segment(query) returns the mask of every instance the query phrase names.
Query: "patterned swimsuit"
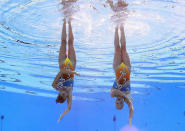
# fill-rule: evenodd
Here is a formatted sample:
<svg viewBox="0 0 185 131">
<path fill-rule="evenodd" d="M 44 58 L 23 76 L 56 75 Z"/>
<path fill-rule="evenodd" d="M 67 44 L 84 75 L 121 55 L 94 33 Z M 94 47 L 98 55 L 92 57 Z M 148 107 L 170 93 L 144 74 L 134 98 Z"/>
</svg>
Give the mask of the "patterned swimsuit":
<svg viewBox="0 0 185 131">
<path fill-rule="evenodd" d="M 62 76 L 58 81 L 57 88 L 59 89 L 69 87 L 73 87 L 74 81 L 74 74 L 63 74 Z M 63 65 L 62 66 L 62 70 L 67 71 L 65 70 L 71 71 L 75 70 L 74 69 L 71 62 L 69 58 L 65 58 L 67 59 L 65 60 Z"/>
<path fill-rule="evenodd" d="M 130 84 L 126 83 L 130 80 L 130 72 L 126 65 L 122 62 L 117 70 L 116 75 L 116 80 L 114 81 L 113 88 L 118 89 L 121 91 L 122 91 L 126 92 L 124 91 L 130 91 Z"/>
</svg>

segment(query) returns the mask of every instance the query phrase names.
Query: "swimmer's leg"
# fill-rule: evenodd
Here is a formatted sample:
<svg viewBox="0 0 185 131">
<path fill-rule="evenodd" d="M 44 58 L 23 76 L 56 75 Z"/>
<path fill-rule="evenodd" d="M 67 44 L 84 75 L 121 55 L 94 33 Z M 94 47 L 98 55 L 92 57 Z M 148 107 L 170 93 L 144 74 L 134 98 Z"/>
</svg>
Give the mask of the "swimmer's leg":
<svg viewBox="0 0 185 131">
<path fill-rule="evenodd" d="M 61 43 L 59 55 L 59 65 L 60 71 L 62 69 L 62 65 L 66 58 L 67 57 L 66 52 L 66 36 L 67 38 L 66 31 L 66 21 L 64 18 L 64 21 L 62 31 L 62 37 L 61 35 L 62 39 L 61 37 Z"/>
<path fill-rule="evenodd" d="M 127 65 L 128 68 L 131 69 L 131 65 L 129 56 L 126 49 L 126 40 L 124 30 L 124 28 L 123 23 L 120 27 L 121 35 L 121 39 L 120 40 L 121 44 L 121 48 L 122 60 L 123 61 L 125 65 Z"/>
<path fill-rule="evenodd" d="M 114 53 L 114 57 L 113 66 L 115 73 L 118 67 L 121 63 L 122 62 L 121 59 L 121 49 L 119 43 L 118 28 L 117 26 L 115 29 L 114 47 L 115 49 Z"/>
<path fill-rule="evenodd" d="M 69 32 L 68 47 L 68 56 L 71 61 L 72 64 L 75 71 L 76 63 L 76 55 L 73 43 L 74 42 L 74 38 L 72 30 L 71 21 L 70 20 L 68 21 L 69 27 Z"/>
</svg>

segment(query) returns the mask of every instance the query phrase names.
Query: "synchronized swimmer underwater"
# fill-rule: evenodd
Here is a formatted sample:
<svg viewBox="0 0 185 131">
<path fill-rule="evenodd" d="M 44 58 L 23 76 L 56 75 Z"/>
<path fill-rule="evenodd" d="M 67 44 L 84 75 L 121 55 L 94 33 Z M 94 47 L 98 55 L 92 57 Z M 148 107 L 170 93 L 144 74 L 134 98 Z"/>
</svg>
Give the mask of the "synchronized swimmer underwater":
<svg viewBox="0 0 185 131">
<path fill-rule="evenodd" d="M 67 109 L 60 115 L 59 122 L 63 117 L 63 116 L 69 112 L 71 108 L 72 104 L 72 95 L 74 79 L 74 75 L 78 75 L 79 77 L 79 73 L 75 72 L 76 64 L 76 55 L 74 47 L 74 39 L 71 22 L 71 18 L 64 18 L 62 30 L 61 43 L 59 54 L 59 67 L 60 71 L 59 72 L 56 76 L 54 80 L 52 85 L 54 89 L 56 89 L 59 93 L 56 100 L 57 104 L 59 104 L 63 103 L 67 100 Z M 115 105 L 118 110 L 122 109 L 125 101 L 125 103 L 129 105 L 128 106 L 130 110 L 129 120 L 129 124 L 130 126 L 132 122 L 133 112 L 132 98 L 130 96 L 130 92 L 131 90 L 130 85 L 130 81 L 131 65 L 129 56 L 126 49 L 126 40 L 124 30 L 124 23 L 118 23 L 115 28 L 114 45 L 114 54 L 113 67 L 115 74 L 116 79 L 110 92 L 110 93 L 112 97 L 116 97 Z M 118 12 L 123 10 L 124 9 L 129 5 L 124 2 L 125 1 L 118 0 L 118 2 L 114 4 L 113 1 L 109 0 L 106 2 L 108 2 L 111 8 L 114 12 Z M 64 7 L 74 3 L 78 0 L 63 1 L 62 4 Z M 68 43 L 67 42 L 66 37 L 67 39 L 66 26 L 66 20 L 68 24 Z M 121 34 L 121 38 L 119 41 L 119 36 L 118 31 L 120 29 Z M 67 43 L 68 45 L 68 56 L 66 50 L 66 49 Z"/>
</svg>

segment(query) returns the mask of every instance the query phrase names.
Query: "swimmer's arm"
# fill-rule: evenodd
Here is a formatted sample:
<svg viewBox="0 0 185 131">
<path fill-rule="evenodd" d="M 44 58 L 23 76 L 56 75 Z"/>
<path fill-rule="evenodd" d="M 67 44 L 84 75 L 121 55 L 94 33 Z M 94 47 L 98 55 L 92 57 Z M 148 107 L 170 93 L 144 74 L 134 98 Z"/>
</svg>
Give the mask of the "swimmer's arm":
<svg viewBox="0 0 185 131">
<path fill-rule="evenodd" d="M 62 72 L 59 72 L 56 76 L 52 84 L 52 87 L 56 89 L 57 89 L 57 84 L 62 74 Z"/>
<path fill-rule="evenodd" d="M 124 97 L 128 97 L 131 98 L 129 97 L 130 91 L 123 91 L 117 90 L 119 91 L 118 94 L 120 96 Z M 130 86 L 130 80 L 127 80 L 125 84 L 123 85 L 127 87 L 128 86 Z"/>
<path fill-rule="evenodd" d="M 115 97 L 116 95 L 115 91 L 116 93 L 116 89 L 112 88 L 111 91 L 111 97 Z"/>
<path fill-rule="evenodd" d="M 70 110 L 72 105 L 72 91 L 71 91 L 69 96 L 68 97 L 67 102 L 68 106 L 66 110 L 61 114 L 59 119 L 58 122 L 60 122 L 62 120 L 63 116 L 67 114 Z"/>
<path fill-rule="evenodd" d="M 111 96 L 114 97 L 121 96 L 122 97 L 126 97 L 127 95 L 127 93 L 125 93 L 117 89 L 112 88 L 111 91 Z"/>
<path fill-rule="evenodd" d="M 112 88 L 111 91 L 111 96 L 114 97 L 121 96 L 121 91 L 120 91 L 117 89 Z"/>
<path fill-rule="evenodd" d="M 128 104 L 129 108 L 129 124 L 131 127 L 133 115 L 134 110 L 132 102 L 132 100 L 127 97 L 125 97 L 125 102 Z"/>
</svg>

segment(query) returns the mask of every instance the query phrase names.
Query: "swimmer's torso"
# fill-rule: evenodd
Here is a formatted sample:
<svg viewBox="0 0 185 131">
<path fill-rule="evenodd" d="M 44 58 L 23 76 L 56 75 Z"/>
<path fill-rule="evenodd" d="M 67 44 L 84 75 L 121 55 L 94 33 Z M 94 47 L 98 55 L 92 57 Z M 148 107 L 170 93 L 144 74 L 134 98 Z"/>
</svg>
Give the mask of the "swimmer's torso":
<svg viewBox="0 0 185 131">
<path fill-rule="evenodd" d="M 122 62 L 118 68 L 117 67 L 116 75 L 116 79 L 119 85 L 120 84 L 125 84 L 126 81 L 130 80 L 130 72 L 127 66 Z"/>
<path fill-rule="evenodd" d="M 71 62 L 69 58 L 66 58 L 66 59 L 63 64 L 62 66 L 62 70 L 67 71 L 74 71 L 74 69 Z M 62 78 L 66 80 L 71 79 L 75 78 L 74 77 L 74 74 L 64 74 L 63 73 Z"/>
<path fill-rule="evenodd" d="M 113 88 L 120 89 L 118 90 L 125 91 L 130 91 L 130 82 L 129 84 L 130 78 L 130 71 L 126 65 L 122 62 L 118 68 L 117 69 L 115 75 L 116 75 L 116 79 L 114 83 Z"/>
<path fill-rule="evenodd" d="M 67 87 L 73 87 L 74 81 L 74 74 L 68 73 L 63 73 L 60 79 L 58 80 L 57 89 L 65 89 Z M 71 62 L 69 58 L 66 58 L 66 59 L 63 64 L 62 66 L 62 70 L 67 71 L 74 71 L 74 69 Z"/>
</svg>

